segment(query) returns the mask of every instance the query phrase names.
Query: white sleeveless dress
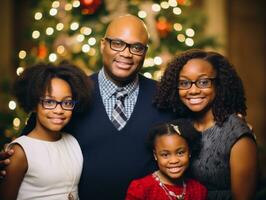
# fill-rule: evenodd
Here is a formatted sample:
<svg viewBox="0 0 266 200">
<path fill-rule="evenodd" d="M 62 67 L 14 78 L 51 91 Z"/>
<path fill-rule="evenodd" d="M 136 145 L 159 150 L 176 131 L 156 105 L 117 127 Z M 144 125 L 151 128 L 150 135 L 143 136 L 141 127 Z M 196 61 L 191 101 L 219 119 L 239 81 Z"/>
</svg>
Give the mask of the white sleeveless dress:
<svg viewBox="0 0 266 200">
<path fill-rule="evenodd" d="M 78 194 L 78 184 L 80 179 L 83 163 L 83 156 L 79 145 L 76 139 L 72 136 L 70 134 L 64 133 L 60 140 L 53 142 L 40 140 L 26 136 L 22 136 L 13 141 L 11 145 L 15 143 L 19 144 L 23 149 L 27 158 L 28 168 L 19 190 L 17 200 L 62 200 L 67 199 L 70 191 L 75 200 L 79 199 Z"/>
</svg>

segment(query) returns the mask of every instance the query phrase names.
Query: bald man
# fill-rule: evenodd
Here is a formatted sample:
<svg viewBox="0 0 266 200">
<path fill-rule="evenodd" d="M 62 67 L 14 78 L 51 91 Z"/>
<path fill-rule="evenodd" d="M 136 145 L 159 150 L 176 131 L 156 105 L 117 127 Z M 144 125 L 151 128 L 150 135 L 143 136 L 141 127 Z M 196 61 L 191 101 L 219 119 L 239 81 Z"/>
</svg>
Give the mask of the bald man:
<svg viewBox="0 0 266 200">
<path fill-rule="evenodd" d="M 104 38 L 101 39 L 101 50 L 103 62 L 103 68 L 97 73 L 90 77 L 94 82 L 94 88 L 92 104 L 89 111 L 83 116 L 74 116 L 69 126 L 66 131 L 74 134 L 80 145 L 84 156 L 83 169 L 79 186 L 79 195 L 81 200 L 124 200 L 128 186 L 131 180 L 142 177 L 154 171 L 156 167 L 152 157 L 152 153 L 147 150 L 145 143 L 148 130 L 155 123 L 172 120 L 175 117 L 168 113 L 162 113 L 152 106 L 152 100 L 155 90 L 156 82 L 138 74 L 143 64 L 148 47 L 147 45 L 149 37 L 146 27 L 142 20 L 132 15 L 126 15 L 118 18 L 111 22 L 107 28 Z M 123 91 L 123 99 L 120 103 L 123 107 L 123 116 L 119 118 L 121 122 L 114 122 L 113 113 L 118 104 L 117 95 L 118 91 Z M 74 182 L 76 177 L 72 177 Z"/>
</svg>

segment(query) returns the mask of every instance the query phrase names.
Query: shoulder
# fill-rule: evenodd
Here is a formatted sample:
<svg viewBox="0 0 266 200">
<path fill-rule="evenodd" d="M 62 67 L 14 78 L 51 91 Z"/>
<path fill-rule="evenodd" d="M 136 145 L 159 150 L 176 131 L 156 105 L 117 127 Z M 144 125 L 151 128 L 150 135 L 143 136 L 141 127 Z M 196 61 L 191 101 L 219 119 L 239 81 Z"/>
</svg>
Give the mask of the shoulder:
<svg viewBox="0 0 266 200">
<path fill-rule="evenodd" d="M 71 140 L 76 140 L 74 136 L 69 133 L 65 132 L 63 132 L 62 135 L 62 139 Z"/>
<path fill-rule="evenodd" d="M 145 197 L 149 192 L 148 191 L 152 190 L 155 184 L 154 183 L 155 180 L 154 179 L 152 176 L 153 175 L 148 175 L 142 178 L 133 180 L 130 184 L 127 191 L 127 198 L 125 199 L 129 199 L 133 197 L 135 198 L 133 199 L 141 199 Z"/>
<path fill-rule="evenodd" d="M 250 132 L 250 129 L 245 121 L 235 114 L 231 114 L 228 118 L 228 119 L 225 123 L 226 126 L 232 130 L 235 130 L 243 132 Z"/>
<path fill-rule="evenodd" d="M 97 72 L 95 73 L 94 73 L 90 75 L 89 76 L 90 79 L 94 81 L 97 80 L 98 74 L 98 72 Z"/>
<path fill-rule="evenodd" d="M 139 80 L 140 84 L 147 84 L 152 86 L 156 86 L 157 85 L 157 81 L 156 81 L 152 79 L 147 78 L 144 76 L 140 74 L 139 75 Z"/>
<path fill-rule="evenodd" d="M 225 127 L 224 125 L 226 131 L 229 131 L 230 138 L 228 138 L 232 141 L 232 145 L 238 141 L 238 140 L 243 138 L 248 138 L 255 141 L 255 137 L 251 130 L 250 129 L 245 121 L 235 114 L 231 114 L 228 119 L 225 123 Z"/>
<path fill-rule="evenodd" d="M 8 148 L 9 148 L 14 150 L 14 154 L 10 157 L 10 161 L 11 161 L 9 165 L 8 164 L 8 168 L 16 168 L 18 167 L 22 169 L 26 169 L 27 167 L 27 158 L 23 148 L 19 143 L 15 142 L 13 143 L 11 143 Z"/>
<path fill-rule="evenodd" d="M 26 157 L 25 158 L 25 153 L 23 148 L 19 143 L 15 142 L 9 145 L 9 149 L 15 150 L 14 151 L 14 153 L 12 157 L 10 158 L 13 159 L 25 159 Z"/>
<path fill-rule="evenodd" d="M 69 147 L 79 146 L 79 144 L 76 138 L 72 135 L 68 133 L 63 133 L 62 136 L 62 142 L 63 140 L 65 144 L 66 142 L 67 144 L 72 146 Z"/>
<path fill-rule="evenodd" d="M 19 137 L 12 141 L 8 146 L 8 148 L 11 148 L 15 150 L 16 147 L 17 151 L 23 150 L 21 151 L 25 152 L 24 151 L 25 146 L 29 146 L 26 144 L 31 143 L 31 141 L 29 137 L 25 136 L 20 136 L 22 137 Z"/>
<path fill-rule="evenodd" d="M 150 186 L 154 184 L 154 179 L 152 175 L 152 174 L 146 176 L 145 177 L 133 180 L 130 185 L 132 187 L 141 187 L 145 188 Z"/>
<path fill-rule="evenodd" d="M 17 198 L 17 194 L 19 190 L 21 183 L 23 180 L 24 176 L 28 169 L 28 166 L 26 157 L 22 147 L 18 144 L 17 143 L 13 143 L 8 147 L 13 149 L 14 150 L 14 154 L 10 157 L 10 162 L 8 166 L 6 168 L 6 177 L 0 185 L 0 196 L 4 199 L 15 199 Z"/>
<path fill-rule="evenodd" d="M 98 83 L 98 74 L 100 73 L 97 72 L 95 73 L 94 73 L 88 76 L 88 77 L 90 80 L 92 84 L 92 88 L 93 88 L 97 87 Z"/>
<path fill-rule="evenodd" d="M 139 77 L 139 95 L 143 97 L 152 104 L 152 100 L 155 94 L 156 89 L 157 85 L 157 82 L 154 80 L 147 78 L 140 74 Z"/>
</svg>

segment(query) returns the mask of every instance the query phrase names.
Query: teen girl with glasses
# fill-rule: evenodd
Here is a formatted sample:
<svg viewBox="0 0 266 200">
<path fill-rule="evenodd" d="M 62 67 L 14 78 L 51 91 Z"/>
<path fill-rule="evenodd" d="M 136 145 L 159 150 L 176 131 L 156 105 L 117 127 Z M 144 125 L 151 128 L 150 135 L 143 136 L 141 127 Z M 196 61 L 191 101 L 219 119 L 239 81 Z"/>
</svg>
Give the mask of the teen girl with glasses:
<svg viewBox="0 0 266 200">
<path fill-rule="evenodd" d="M 159 108 L 172 110 L 181 116 L 190 119 L 197 130 L 201 132 L 202 149 L 198 157 L 191 161 L 192 172 L 194 177 L 207 187 L 208 191 L 208 199 L 215 200 L 224 200 L 228 199 L 241 200 L 247 200 L 254 199 L 256 189 L 257 169 L 257 149 L 254 135 L 244 121 L 236 114 L 246 115 L 246 100 L 243 87 L 242 82 L 236 71 L 226 58 L 220 54 L 215 52 L 208 52 L 201 50 L 190 50 L 181 54 L 170 64 L 161 80 L 157 93 L 155 103 Z"/>
<path fill-rule="evenodd" d="M 82 169 L 83 157 L 78 143 L 74 137 L 68 133 L 61 132 L 61 130 L 70 120 L 72 115 L 87 108 L 89 100 L 90 83 L 85 73 L 78 68 L 67 64 L 62 64 L 58 66 L 54 66 L 50 64 L 38 64 L 25 70 L 16 81 L 14 87 L 14 94 L 20 106 L 28 113 L 33 112 L 35 116 L 35 128 L 26 136 L 22 136 L 14 140 L 8 147 L 14 149 L 14 154 L 10 159 L 11 161 L 6 170 L 7 172 L 5 179 L 0 183 L 0 195 L 2 200 L 51 199 L 69 199 L 71 200 L 78 199 L 78 185 Z"/>
</svg>

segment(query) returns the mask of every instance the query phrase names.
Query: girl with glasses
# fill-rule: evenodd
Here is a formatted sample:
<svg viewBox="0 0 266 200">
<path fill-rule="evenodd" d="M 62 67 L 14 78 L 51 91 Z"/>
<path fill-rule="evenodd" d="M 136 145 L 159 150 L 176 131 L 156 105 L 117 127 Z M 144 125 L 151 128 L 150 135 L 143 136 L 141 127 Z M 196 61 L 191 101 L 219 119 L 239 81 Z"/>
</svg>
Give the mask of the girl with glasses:
<svg viewBox="0 0 266 200">
<path fill-rule="evenodd" d="M 215 200 L 223 199 L 248 200 L 253 199 L 256 190 L 257 168 L 257 149 L 254 135 L 244 121 L 236 114 L 246 115 L 246 100 L 243 87 L 242 82 L 236 71 L 226 58 L 218 53 L 214 52 L 208 52 L 201 50 L 190 50 L 183 53 L 173 60 L 165 72 L 160 83 L 155 100 L 155 104 L 162 109 L 169 109 L 192 121 L 196 129 L 201 132 L 202 149 L 198 157 L 191 160 L 192 175 L 207 187 L 208 191 L 208 199 Z"/>
<path fill-rule="evenodd" d="M 14 154 L 10 159 L 11 161 L 6 170 L 7 174 L 5 178 L 0 184 L 0 195 L 2 200 L 27 199 L 78 199 L 78 185 L 82 169 L 83 157 L 77 140 L 71 134 L 60 131 L 70 120 L 72 115 L 85 110 L 88 106 L 91 87 L 89 80 L 84 72 L 76 67 L 65 63 L 58 66 L 54 66 L 50 64 L 39 64 L 32 67 L 28 68 L 19 76 L 14 85 L 14 94 L 20 106 L 28 113 L 32 112 L 35 117 L 34 128 L 27 136 L 22 136 L 9 143 L 8 148 L 14 149 Z"/>
</svg>

